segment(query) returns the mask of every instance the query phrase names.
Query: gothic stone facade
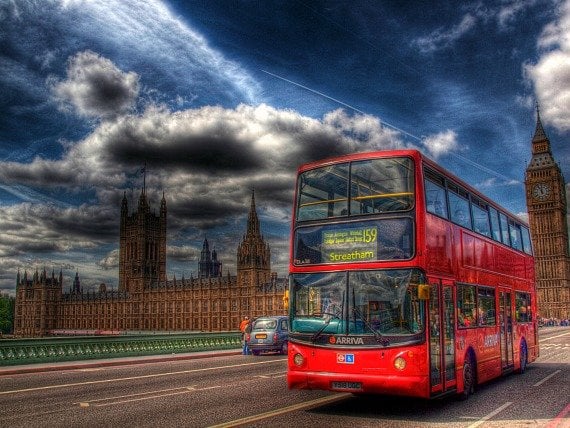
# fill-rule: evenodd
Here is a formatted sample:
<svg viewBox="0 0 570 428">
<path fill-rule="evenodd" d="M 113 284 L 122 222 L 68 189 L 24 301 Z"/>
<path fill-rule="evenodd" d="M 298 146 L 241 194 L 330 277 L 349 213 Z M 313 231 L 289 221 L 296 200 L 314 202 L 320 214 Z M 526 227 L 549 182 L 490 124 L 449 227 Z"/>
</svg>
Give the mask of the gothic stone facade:
<svg viewBox="0 0 570 428">
<path fill-rule="evenodd" d="M 43 336 L 59 332 L 126 331 L 236 331 L 243 316 L 280 315 L 285 313 L 282 298 L 287 285 L 284 279 L 279 280 L 270 268 L 270 251 L 261 234 L 253 193 L 246 232 L 237 250 L 237 276 L 221 276 L 221 264 L 214 252 L 210 253 L 206 240 L 201 256 L 201 266 L 206 267 L 197 278 L 166 280 L 166 203 L 163 196 L 159 216 L 152 214 L 143 189 L 136 212 L 129 215 L 127 200 L 123 198 L 121 210 L 119 283 L 118 290 L 108 291 L 103 284 L 98 291 L 83 293 L 78 274 L 68 292 L 64 292 L 63 275 L 36 271 L 31 279 L 27 273 L 17 275 L 15 319 L 15 335 L 29 337 Z"/>
<path fill-rule="evenodd" d="M 569 238 L 567 220 L 567 206 L 565 182 L 559 166 L 553 158 L 550 146 L 550 142 L 545 133 L 537 110 L 537 122 L 534 136 L 532 140 L 532 158 L 526 170 L 525 179 L 526 196 L 532 242 L 534 247 L 536 279 L 539 310 L 539 315 L 545 318 L 566 319 L 570 317 L 570 261 Z"/>
</svg>

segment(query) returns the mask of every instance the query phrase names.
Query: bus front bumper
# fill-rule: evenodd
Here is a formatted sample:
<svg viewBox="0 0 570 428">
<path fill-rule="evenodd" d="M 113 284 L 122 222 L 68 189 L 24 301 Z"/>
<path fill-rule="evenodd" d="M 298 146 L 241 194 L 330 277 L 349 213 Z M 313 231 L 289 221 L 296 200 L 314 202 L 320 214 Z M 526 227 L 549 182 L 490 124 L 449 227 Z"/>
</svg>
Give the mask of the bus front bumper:
<svg viewBox="0 0 570 428">
<path fill-rule="evenodd" d="M 289 389 L 312 389 L 345 392 L 349 392 L 359 394 L 380 394 L 395 395 L 427 398 L 430 396 L 429 389 L 429 380 L 428 376 L 392 374 L 358 374 L 360 375 L 338 373 L 302 371 L 288 370 L 287 379 Z"/>
</svg>

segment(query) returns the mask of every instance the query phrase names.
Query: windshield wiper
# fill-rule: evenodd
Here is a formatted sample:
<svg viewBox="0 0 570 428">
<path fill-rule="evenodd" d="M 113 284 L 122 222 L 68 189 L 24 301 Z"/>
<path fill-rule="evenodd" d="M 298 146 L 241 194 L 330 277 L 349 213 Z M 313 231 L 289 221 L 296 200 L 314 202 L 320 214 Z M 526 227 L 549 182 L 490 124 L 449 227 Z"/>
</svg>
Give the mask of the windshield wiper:
<svg viewBox="0 0 570 428">
<path fill-rule="evenodd" d="M 362 314 L 359 309 L 355 306 L 354 305 L 351 309 L 363 322 L 366 326 L 373 334 L 375 338 L 376 341 L 384 346 L 388 346 L 390 342 L 389 341 L 386 337 L 385 337 L 373 327 L 370 323 Z M 355 321 L 356 323 L 356 318 Z"/>
<path fill-rule="evenodd" d="M 328 320 L 326 320 L 322 327 L 311 337 L 311 339 L 313 343 L 321 336 L 323 332 L 333 319 L 340 319 L 337 315 L 330 313 L 325 312 L 323 313 L 314 313 L 310 315 L 314 316 L 318 316 L 323 317 L 321 316 L 326 315 L 330 316 Z"/>
</svg>

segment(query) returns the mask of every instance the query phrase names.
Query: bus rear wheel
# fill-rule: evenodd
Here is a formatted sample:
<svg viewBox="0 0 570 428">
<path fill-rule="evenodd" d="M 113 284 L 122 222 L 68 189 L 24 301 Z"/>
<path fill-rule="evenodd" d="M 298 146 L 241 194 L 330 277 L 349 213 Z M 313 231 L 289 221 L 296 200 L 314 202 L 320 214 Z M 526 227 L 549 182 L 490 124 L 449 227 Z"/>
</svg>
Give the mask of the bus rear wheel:
<svg viewBox="0 0 570 428">
<path fill-rule="evenodd" d="M 460 399 L 465 400 L 474 393 L 475 389 L 475 364 L 473 359 L 471 355 L 468 355 L 464 361 L 463 370 L 463 391 L 460 395 Z"/>
</svg>

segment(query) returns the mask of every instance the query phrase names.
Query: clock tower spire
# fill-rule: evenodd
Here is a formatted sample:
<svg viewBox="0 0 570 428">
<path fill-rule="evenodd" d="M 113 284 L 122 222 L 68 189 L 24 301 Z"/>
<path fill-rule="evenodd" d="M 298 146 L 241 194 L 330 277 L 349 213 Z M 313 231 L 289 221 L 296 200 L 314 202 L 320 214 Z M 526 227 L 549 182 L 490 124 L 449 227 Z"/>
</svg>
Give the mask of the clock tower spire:
<svg viewBox="0 0 570 428">
<path fill-rule="evenodd" d="M 532 241 L 534 247 L 536 282 L 538 298 L 539 313 L 542 317 L 563 319 L 570 317 L 570 262 L 569 239 L 567 220 L 567 204 L 564 177 L 559 166 L 555 161 L 551 149 L 550 142 L 544 130 L 537 104 L 537 121 L 534 135 L 532 139 L 532 157 L 525 174 L 526 197 Z"/>
</svg>

